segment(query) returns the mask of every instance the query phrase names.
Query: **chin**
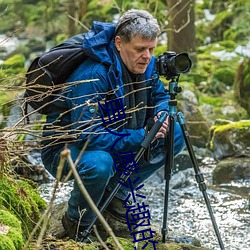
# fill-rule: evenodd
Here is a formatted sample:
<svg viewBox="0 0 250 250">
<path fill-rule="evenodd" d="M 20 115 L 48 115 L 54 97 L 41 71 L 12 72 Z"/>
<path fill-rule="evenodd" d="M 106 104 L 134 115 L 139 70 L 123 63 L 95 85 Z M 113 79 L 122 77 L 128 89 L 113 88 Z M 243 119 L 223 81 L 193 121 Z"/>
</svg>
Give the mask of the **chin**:
<svg viewBox="0 0 250 250">
<path fill-rule="evenodd" d="M 142 69 L 144 70 L 138 70 L 132 73 L 137 74 L 144 74 L 146 70 L 147 69 Z"/>
</svg>

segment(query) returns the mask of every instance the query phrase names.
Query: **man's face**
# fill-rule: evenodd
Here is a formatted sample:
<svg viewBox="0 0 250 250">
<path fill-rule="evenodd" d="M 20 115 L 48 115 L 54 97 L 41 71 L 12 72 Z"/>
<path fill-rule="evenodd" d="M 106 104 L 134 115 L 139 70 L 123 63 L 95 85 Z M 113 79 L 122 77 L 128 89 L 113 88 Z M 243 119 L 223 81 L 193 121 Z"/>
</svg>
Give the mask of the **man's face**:
<svg viewBox="0 0 250 250">
<path fill-rule="evenodd" d="M 148 40 L 144 39 L 139 35 L 137 35 L 128 43 L 124 43 L 121 38 L 122 37 L 116 36 L 115 39 L 115 45 L 120 54 L 122 60 L 130 72 L 134 73 L 135 74 L 142 74 L 145 72 L 153 54 L 154 48 L 155 48 L 157 43 L 157 39 L 152 40 Z"/>
</svg>

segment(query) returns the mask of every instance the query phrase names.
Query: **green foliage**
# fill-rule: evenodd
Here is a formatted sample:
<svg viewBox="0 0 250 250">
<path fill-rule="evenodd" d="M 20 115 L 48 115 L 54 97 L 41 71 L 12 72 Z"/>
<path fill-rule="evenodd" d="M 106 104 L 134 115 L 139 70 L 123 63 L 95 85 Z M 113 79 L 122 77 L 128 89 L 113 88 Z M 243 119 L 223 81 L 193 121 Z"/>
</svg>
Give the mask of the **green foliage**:
<svg viewBox="0 0 250 250">
<path fill-rule="evenodd" d="M 226 40 L 230 40 L 236 42 L 237 46 L 239 44 L 244 45 L 249 42 L 250 33 L 250 29 L 246 24 L 250 22 L 250 17 L 249 13 L 250 9 L 250 2 L 246 0 L 242 0 L 236 1 L 233 0 L 225 1 L 218 0 L 214 1 L 209 0 L 205 0 L 200 4 L 196 4 L 196 13 L 198 21 L 196 27 L 197 35 L 197 39 L 199 43 L 207 43 L 208 36 L 210 39 L 209 43 L 212 42 Z M 208 20 L 205 19 L 204 12 L 205 9 L 214 15 L 214 19 Z"/>
</svg>

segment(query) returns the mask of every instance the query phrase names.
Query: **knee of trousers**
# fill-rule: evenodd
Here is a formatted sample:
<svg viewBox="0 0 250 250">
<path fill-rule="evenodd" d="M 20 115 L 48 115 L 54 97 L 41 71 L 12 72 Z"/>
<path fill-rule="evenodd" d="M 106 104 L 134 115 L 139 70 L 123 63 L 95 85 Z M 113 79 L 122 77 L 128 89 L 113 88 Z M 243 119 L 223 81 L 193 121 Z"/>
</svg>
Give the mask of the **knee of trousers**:
<svg viewBox="0 0 250 250">
<path fill-rule="evenodd" d="M 101 181 L 108 180 L 114 175 L 114 162 L 112 157 L 108 152 L 102 151 L 88 151 L 83 154 L 83 155 L 77 167 L 80 176 L 84 176 L 84 178 L 99 180 Z"/>
<path fill-rule="evenodd" d="M 179 123 L 175 123 L 175 130 L 174 145 L 174 149 L 175 155 L 179 154 L 186 146 L 186 145 L 182 131 L 180 126 Z"/>
</svg>

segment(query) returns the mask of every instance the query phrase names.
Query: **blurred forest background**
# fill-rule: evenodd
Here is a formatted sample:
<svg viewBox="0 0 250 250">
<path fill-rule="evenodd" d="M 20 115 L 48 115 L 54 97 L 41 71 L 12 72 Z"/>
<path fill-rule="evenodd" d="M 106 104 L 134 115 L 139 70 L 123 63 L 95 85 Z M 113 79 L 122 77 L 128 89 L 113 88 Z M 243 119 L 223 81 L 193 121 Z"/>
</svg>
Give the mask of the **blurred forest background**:
<svg viewBox="0 0 250 250">
<path fill-rule="evenodd" d="M 0 124 L 3 129 L 6 125 L 6 120 L 9 114 L 11 106 L 9 101 L 15 99 L 22 90 L 25 83 L 25 73 L 29 64 L 35 57 L 74 34 L 86 32 L 91 26 L 93 20 L 115 22 L 121 13 L 131 8 L 145 9 L 152 13 L 159 21 L 162 31 L 155 54 L 156 57 L 168 50 L 178 52 L 188 52 L 193 62 L 193 67 L 188 75 L 181 76 L 180 83 L 186 81 L 198 97 L 200 107 L 204 110 L 209 109 L 213 110 L 205 113 L 206 117 L 212 120 L 222 117 L 232 120 L 248 119 L 250 114 L 250 103 L 248 99 L 250 92 L 250 64 L 249 60 L 250 52 L 250 2 L 246 0 L 229 0 L 225 1 L 219 0 L 197 0 L 175 1 L 151 0 L 135 1 L 93 0 L 89 1 L 80 0 L 0 0 L 1 25 L 0 30 L 0 111 L 1 115 Z M 231 106 L 223 113 L 220 107 Z"/>
</svg>

